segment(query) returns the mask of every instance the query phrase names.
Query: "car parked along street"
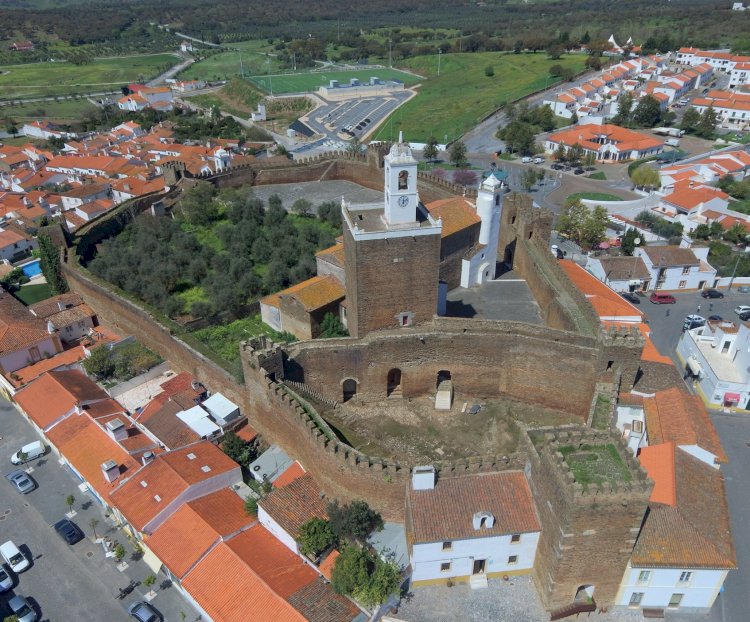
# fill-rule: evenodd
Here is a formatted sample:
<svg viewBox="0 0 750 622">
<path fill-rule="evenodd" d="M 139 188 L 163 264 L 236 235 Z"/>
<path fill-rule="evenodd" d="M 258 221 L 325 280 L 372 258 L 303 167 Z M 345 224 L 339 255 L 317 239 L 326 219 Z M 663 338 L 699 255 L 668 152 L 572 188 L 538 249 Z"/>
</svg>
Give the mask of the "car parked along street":
<svg viewBox="0 0 750 622">
<path fill-rule="evenodd" d="M 36 484 L 27 473 L 21 470 L 15 470 L 7 475 L 7 479 L 11 482 L 20 493 L 26 494 L 32 491 L 36 488 Z"/>
</svg>

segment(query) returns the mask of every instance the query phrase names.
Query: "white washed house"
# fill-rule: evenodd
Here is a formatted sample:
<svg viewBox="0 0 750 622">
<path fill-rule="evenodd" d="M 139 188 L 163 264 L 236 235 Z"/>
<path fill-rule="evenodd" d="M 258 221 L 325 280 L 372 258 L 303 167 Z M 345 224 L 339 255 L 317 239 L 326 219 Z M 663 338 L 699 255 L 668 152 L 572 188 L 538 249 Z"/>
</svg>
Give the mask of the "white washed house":
<svg viewBox="0 0 750 622">
<path fill-rule="evenodd" d="M 663 617 L 663 612 L 704 613 L 711 608 L 729 571 L 737 567 L 722 473 L 670 442 L 643 448 L 640 453 L 640 462 L 655 483 L 649 503 L 649 509 L 635 545 L 616 598 L 616 606 L 637 609 L 650 609 L 649 617 Z"/>
<path fill-rule="evenodd" d="M 716 406 L 738 406 L 746 409 L 750 396 L 750 329 L 743 323 L 736 324 L 730 321 L 709 321 L 705 326 L 684 332 L 678 342 L 677 353 L 685 368 L 685 373 L 693 378 L 695 387 L 702 395 L 705 401 Z"/>
<path fill-rule="evenodd" d="M 527 480 L 522 472 L 483 473 L 466 476 L 437 479 L 434 467 L 414 467 L 406 508 L 406 527 L 414 586 L 453 582 L 469 582 L 472 587 L 486 587 L 488 578 L 530 573 L 533 567 L 541 528 Z"/>
<path fill-rule="evenodd" d="M 648 290 L 698 290 L 713 286 L 716 278 L 716 270 L 707 263 L 708 247 L 685 248 L 673 246 L 653 246 L 639 247 L 635 249 L 634 255 L 642 258 L 651 276 L 648 286 Z"/>
</svg>

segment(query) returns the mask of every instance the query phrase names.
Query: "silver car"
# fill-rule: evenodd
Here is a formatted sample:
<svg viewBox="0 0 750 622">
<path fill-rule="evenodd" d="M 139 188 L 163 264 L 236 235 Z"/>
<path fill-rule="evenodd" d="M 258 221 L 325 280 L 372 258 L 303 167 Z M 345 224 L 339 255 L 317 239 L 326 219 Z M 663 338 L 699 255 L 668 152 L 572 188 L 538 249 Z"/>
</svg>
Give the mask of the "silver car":
<svg viewBox="0 0 750 622">
<path fill-rule="evenodd" d="M 0 565 L 0 592 L 5 592 L 9 590 L 13 587 L 13 580 L 10 574 L 4 565 Z"/>
<path fill-rule="evenodd" d="M 8 604 L 12 612 L 17 616 L 18 622 L 37 622 L 37 616 L 25 597 L 17 595 L 9 600 Z"/>
<path fill-rule="evenodd" d="M 154 608 L 148 603 L 141 601 L 137 601 L 128 606 L 128 612 L 130 616 L 139 622 L 160 622 L 162 618 Z"/>
<path fill-rule="evenodd" d="M 16 487 L 19 492 L 26 494 L 32 491 L 36 488 L 36 483 L 32 480 L 28 474 L 21 470 L 15 470 L 7 475 L 8 480 Z"/>
</svg>

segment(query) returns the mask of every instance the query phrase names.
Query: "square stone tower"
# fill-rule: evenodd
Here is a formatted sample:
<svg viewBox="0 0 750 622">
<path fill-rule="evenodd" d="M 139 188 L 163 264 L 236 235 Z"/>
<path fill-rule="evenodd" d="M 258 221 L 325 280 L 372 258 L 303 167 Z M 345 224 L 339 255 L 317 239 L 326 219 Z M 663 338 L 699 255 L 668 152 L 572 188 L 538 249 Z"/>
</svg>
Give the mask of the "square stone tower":
<svg viewBox="0 0 750 622">
<path fill-rule="evenodd" d="M 408 145 L 399 138 L 399 143 L 393 145 L 384 159 L 384 203 L 352 205 L 342 201 L 346 286 L 346 319 L 350 335 L 359 338 L 374 330 L 412 326 L 432 319 L 437 312 L 438 284 L 442 222 L 431 217 L 420 201 L 417 189 L 417 164 Z"/>
</svg>

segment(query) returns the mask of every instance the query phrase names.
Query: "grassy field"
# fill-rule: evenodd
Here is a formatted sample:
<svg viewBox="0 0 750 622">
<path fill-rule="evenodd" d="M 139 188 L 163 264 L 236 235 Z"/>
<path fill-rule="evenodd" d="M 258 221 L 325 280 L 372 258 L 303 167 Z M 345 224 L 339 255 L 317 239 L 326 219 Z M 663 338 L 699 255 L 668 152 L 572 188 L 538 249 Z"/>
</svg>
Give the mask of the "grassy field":
<svg viewBox="0 0 750 622">
<path fill-rule="evenodd" d="M 0 108 L 0 113 L 20 122 L 24 122 L 43 118 L 58 121 L 75 121 L 88 111 L 93 111 L 96 107 L 85 99 L 37 102 L 19 105 L 8 105 Z"/>
<path fill-rule="evenodd" d="M 180 79 L 199 79 L 207 81 L 214 81 L 227 80 L 241 76 L 243 72 L 245 76 L 280 71 L 280 66 L 275 57 L 252 51 L 227 51 L 218 53 L 195 63 L 179 74 Z M 231 44 L 233 48 L 242 44 Z"/>
<path fill-rule="evenodd" d="M 54 62 L 0 66 L 0 98 L 5 100 L 29 97 L 50 96 L 116 90 L 129 82 L 152 78 L 177 63 L 178 58 L 170 54 L 149 55 L 95 60 L 89 64 L 77 65 L 65 62 Z"/>
<path fill-rule="evenodd" d="M 47 283 L 43 283 L 39 284 L 31 284 L 23 286 L 13 295 L 26 305 L 31 305 L 51 297 L 52 295 L 51 289 Z"/>
<path fill-rule="evenodd" d="M 342 71 L 330 71 L 310 73 L 283 74 L 270 76 L 262 75 L 253 76 L 248 79 L 262 89 L 266 91 L 271 91 L 275 94 L 316 91 L 320 86 L 328 85 L 329 81 L 334 79 L 346 84 L 353 77 L 365 81 L 374 76 L 385 80 L 394 79 L 403 81 L 407 86 L 415 84 L 421 81 L 418 77 L 395 69 L 383 68 L 374 69 Z"/>
<path fill-rule="evenodd" d="M 549 77 L 549 68 L 556 63 L 578 72 L 583 69 L 585 61 L 584 55 L 568 55 L 556 61 L 551 60 L 544 54 L 521 54 L 485 52 L 470 54 L 443 54 L 440 60 L 440 77 L 437 76 L 438 56 L 421 56 L 403 61 L 407 69 L 428 77 L 419 89 L 420 95 L 399 108 L 374 136 L 375 140 L 391 140 L 401 129 L 410 140 L 423 141 L 434 135 L 440 143 L 454 140 L 500 106 L 550 86 L 560 79 Z M 489 77 L 485 75 L 485 71 L 491 65 L 495 75 Z"/>
<path fill-rule="evenodd" d="M 246 117 L 257 108 L 257 105 L 265 95 L 255 87 L 242 79 L 233 79 L 225 86 L 214 92 L 190 97 L 192 102 L 205 107 L 217 106 L 222 110 L 238 116 Z"/>
<path fill-rule="evenodd" d="M 624 199 L 618 196 L 612 194 L 593 192 L 579 192 L 571 195 L 567 197 L 566 202 L 581 199 L 596 201 L 623 201 Z"/>
</svg>

